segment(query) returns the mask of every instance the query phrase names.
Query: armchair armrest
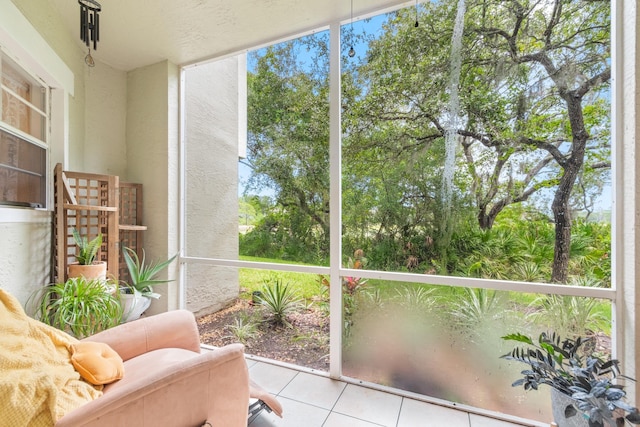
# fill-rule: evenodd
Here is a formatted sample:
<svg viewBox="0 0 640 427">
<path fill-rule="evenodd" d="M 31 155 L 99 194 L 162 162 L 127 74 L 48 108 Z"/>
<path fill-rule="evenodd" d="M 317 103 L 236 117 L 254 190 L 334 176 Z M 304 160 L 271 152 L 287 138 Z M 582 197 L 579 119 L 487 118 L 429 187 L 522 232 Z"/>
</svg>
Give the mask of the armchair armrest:
<svg viewBox="0 0 640 427">
<path fill-rule="evenodd" d="M 96 341 L 106 343 L 116 351 L 124 361 L 153 350 L 164 348 L 180 348 L 200 353 L 200 339 L 194 315 L 186 310 L 174 310 L 123 324 L 86 338 L 87 341 Z"/>
<path fill-rule="evenodd" d="M 192 357 L 162 367 L 148 376 L 111 389 L 102 396 L 70 412 L 57 422 L 56 427 L 75 426 L 132 425 L 201 426 L 207 419 L 214 425 L 233 427 L 246 427 L 249 397 L 249 379 L 247 367 L 244 357 L 244 347 L 240 344 L 232 344 L 222 348 L 197 354 Z"/>
</svg>

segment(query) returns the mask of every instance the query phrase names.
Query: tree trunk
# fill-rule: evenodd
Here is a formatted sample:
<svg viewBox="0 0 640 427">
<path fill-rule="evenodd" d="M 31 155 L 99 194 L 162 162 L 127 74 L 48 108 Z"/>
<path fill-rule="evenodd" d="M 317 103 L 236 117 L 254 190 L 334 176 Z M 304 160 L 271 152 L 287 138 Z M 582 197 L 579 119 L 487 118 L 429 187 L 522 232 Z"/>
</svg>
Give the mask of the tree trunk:
<svg viewBox="0 0 640 427">
<path fill-rule="evenodd" d="M 584 162 L 586 146 L 589 137 L 584 125 L 581 103 L 581 98 L 576 96 L 573 92 L 562 94 L 568 106 L 568 115 L 572 131 L 572 148 L 570 157 L 565 161 L 560 163 L 564 171 L 559 183 L 552 205 L 552 210 L 554 215 L 555 229 L 554 262 L 553 260 L 551 281 L 555 283 L 566 283 L 568 278 L 568 267 L 570 255 L 572 219 L 570 215 L 570 208 L 569 203 L 572 190 Z"/>
</svg>

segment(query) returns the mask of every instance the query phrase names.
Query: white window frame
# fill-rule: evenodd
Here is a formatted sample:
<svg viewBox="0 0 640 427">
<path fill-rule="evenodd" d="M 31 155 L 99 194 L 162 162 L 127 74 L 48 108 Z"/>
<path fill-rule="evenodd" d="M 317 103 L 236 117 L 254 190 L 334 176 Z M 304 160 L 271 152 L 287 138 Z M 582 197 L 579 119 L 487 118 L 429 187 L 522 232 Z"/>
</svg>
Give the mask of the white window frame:
<svg viewBox="0 0 640 427">
<path fill-rule="evenodd" d="M 44 118 L 44 125 L 43 140 L 26 132 L 12 126 L 4 122 L 0 118 L 0 130 L 13 135 L 28 143 L 44 150 L 45 157 L 44 182 L 44 206 L 39 206 L 45 210 L 50 204 L 49 189 L 51 185 L 50 170 L 50 131 L 51 127 L 50 118 L 50 114 L 51 104 L 50 100 L 51 88 L 41 79 L 21 64 L 18 58 L 14 57 L 4 48 L 0 44 L 0 75 L 2 72 L 3 63 L 2 59 L 3 55 L 13 61 L 19 69 L 20 73 L 29 77 L 39 84 L 45 91 L 44 103 L 43 108 L 39 108 L 10 89 L 5 87 L 0 82 L 0 93 L 5 91 L 19 100 L 26 106 Z M 0 105 L 0 117 L 2 117 L 2 105 Z M 11 207 L 9 204 L 3 207 Z"/>
<path fill-rule="evenodd" d="M 190 257 L 187 253 L 182 262 L 200 264 L 329 275 L 332 283 L 339 283 L 342 277 L 347 276 L 437 285 L 491 289 L 496 290 L 599 298 L 612 301 L 612 357 L 622 359 L 624 374 L 635 378 L 640 367 L 640 358 L 636 358 L 636 333 L 638 322 L 635 308 L 640 306 L 640 292 L 636 292 L 637 269 L 640 262 L 636 247 L 640 237 L 640 229 L 636 226 L 640 192 L 637 187 L 640 162 L 636 160 L 636 81 L 636 36 L 638 12 L 633 0 L 611 0 L 612 74 L 611 96 L 612 100 L 611 129 L 612 151 L 612 288 L 608 289 L 550 284 L 402 273 L 342 268 L 341 223 L 341 136 L 340 63 L 340 27 L 350 21 L 337 21 L 330 24 L 330 246 L 330 267 L 319 267 Z M 342 375 L 342 316 L 330 316 L 330 377 L 350 381 Z M 333 285 L 330 289 L 330 313 L 342 313 L 342 288 Z M 255 49 L 308 35 L 316 31 L 296 35 L 255 47 Z M 399 8 L 393 7 L 358 17 L 365 18 Z M 181 230 L 185 227 L 185 205 L 182 197 Z M 640 388 L 640 384 L 636 383 L 636 389 L 627 388 L 632 400 Z M 186 166 L 183 162 L 180 174 L 183 180 Z M 181 281 L 181 294 L 185 292 L 185 283 Z"/>
</svg>

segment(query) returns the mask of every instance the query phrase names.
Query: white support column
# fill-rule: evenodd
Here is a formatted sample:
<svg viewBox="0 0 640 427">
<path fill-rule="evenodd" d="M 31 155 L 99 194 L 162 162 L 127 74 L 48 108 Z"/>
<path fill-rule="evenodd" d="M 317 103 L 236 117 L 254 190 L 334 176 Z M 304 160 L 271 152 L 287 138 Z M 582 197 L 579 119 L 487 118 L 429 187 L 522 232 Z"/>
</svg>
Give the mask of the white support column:
<svg viewBox="0 0 640 427">
<path fill-rule="evenodd" d="M 612 62 L 613 66 L 612 83 L 612 136 L 613 186 L 614 190 L 612 244 L 613 257 L 612 274 L 612 281 L 618 292 L 618 302 L 614 318 L 617 340 L 614 344 L 615 357 L 623 361 L 622 372 L 626 375 L 636 379 L 640 371 L 640 358 L 637 357 L 640 298 L 637 289 L 638 272 L 640 268 L 640 259 L 638 255 L 638 243 L 640 239 L 640 229 L 638 229 L 639 198 L 638 174 L 640 163 L 637 157 L 638 112 L 638 76 L 636 72 L 639 63 L 636 49 L 639 38 L 637 29 L 638 11 L 635 0 L 613 0 L 612 5 L 612 33 L 613 41 Z M 629 385 L 630 402 L 640 395 L 640 383 L 636 382 L 634 387 Z"/>
<path fill-rule="evenodd" d="M 330 170 L 330 303 L 330 368 L 329 373 L 332 378 L 339 378 L 342 374 L 342 344 L 343 322 L 342 291 L 340 269 L 342 256 L 341 233 L 342 227 L 341 216 L 341 110 L 340 27 L 340 23 L 333 23 L 330 27 Z"/>
</svg>

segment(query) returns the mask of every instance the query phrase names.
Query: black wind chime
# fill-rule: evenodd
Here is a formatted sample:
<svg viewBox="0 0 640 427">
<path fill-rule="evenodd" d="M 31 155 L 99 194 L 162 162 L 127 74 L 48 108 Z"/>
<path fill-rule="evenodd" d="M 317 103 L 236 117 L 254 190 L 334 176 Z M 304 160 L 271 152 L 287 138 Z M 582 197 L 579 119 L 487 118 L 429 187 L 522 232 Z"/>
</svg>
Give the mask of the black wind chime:
<svg viewBox="0 0 640 427">
<path fill-rule="evenodd" d="M 96 50 L 99 39 L 99 13 L 101 10 L 101 6 L 96 0 L 78 0 L 80 7 L 80 39 L 84 42 L 88 49 L 88 53 L 85 58 L 85 62 L 88 66 L 93 67 L 95 63 L 91 55 L 91 45 L 93 45 L 93 49 Z"/>
</svg>

